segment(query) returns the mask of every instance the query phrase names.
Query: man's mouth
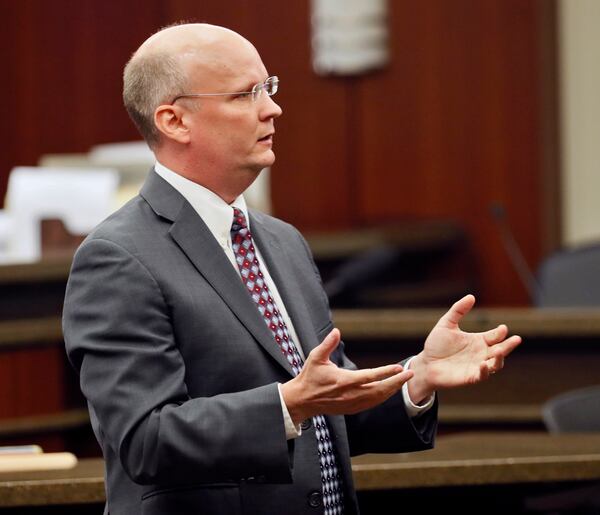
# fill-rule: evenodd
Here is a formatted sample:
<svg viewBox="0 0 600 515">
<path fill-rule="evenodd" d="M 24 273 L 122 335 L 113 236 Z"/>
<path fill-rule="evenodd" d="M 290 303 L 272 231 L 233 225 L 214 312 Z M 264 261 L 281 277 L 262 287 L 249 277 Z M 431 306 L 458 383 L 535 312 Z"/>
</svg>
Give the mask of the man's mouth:
<svg viewBox="0 0 600 515">
<path fill-rule="evenodd" d="M 272 141 L 273 133 L 270 133 L 266 135 L 259 139 L 258 140 L 258 141 L 263 142 L 268 142 Z"/>
</svg>

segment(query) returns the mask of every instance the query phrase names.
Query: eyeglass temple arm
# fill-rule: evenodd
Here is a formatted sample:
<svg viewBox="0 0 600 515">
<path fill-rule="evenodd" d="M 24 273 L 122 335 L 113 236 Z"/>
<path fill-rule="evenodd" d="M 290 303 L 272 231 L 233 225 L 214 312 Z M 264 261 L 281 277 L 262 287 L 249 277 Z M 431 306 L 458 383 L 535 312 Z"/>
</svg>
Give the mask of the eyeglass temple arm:
<svg viewBox="0 0 600 515">
<path fill-rule="evenodd" d="M 174 98 L 173 102 L 180 98 L 193 97 L 219 96 L 238 95 L 250 95 L 254 92 L 250 91 L 245 91 L 243 92 L 238 92 L 216 93 L 193 94 L 185 94 L 179 95 Z"/>
<path fill-rule="evenodd" d="M 176 96 L 173 100 L 172 103 L 176 101 L 181 98 L 190 98 L 203 97 L 218 96 L 241 95 L 251 95 L 255 93 L 254 89 L 250 91 L 237 92 L 217 93 L 191 94 L 184 94 Z M 257 89 L 264 90 L 267 85 L 267 80 L 263 84 L 257 85 Z M 271 82 L 274 82 L 277 88 L 279 81 L 277 77 Z"/>
</svg>

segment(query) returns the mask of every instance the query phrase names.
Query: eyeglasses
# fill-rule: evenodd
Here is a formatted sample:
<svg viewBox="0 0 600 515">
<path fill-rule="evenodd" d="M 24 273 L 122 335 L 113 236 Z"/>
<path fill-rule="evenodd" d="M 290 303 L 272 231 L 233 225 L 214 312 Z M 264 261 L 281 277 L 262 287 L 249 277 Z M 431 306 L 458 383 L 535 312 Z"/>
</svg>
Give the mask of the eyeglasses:
<svg viewBox="0 0 600 515">
<path fill-rule="evenodd" d="M 263 91 L 269 96 L 273 96 L 277 93 L 278 89 L 279 80 L 277 76 L 271 76 L 261 83 L 254 84 L 252 91 L 223 93 L 210 93 L 188 94 L 182 94 L 175 97 L 171 103 L 175 103 L 178 99 L 183 98 L 212 97 L 217 96 L 227 96 L 250 97 L 254 103 L 260 98 Z"/>
</svg>

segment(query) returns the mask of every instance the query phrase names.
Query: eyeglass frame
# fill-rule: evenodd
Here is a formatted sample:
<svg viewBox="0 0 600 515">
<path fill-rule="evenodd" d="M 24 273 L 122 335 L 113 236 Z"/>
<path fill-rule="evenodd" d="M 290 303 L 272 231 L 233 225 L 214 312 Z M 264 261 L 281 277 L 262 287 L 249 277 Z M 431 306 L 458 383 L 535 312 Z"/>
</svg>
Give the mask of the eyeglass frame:
<svg viewBox="0 0 600 515">
<path fill-rule="evenodd" d="M 181 98 L 198 98 L 205 97 L 228 96 L 239 96 L 243 95 L 247 96 L 250 95 L 254 104 L 260 97 L 260 96 L 264 90 L 269 97 L 274 95 L 278 92 L 279 82 L 278 76 L 274 75 L 269 77 L 264 81 L 255 84 L 250 91 L 219 93 L 208 93 L 186 94 L 182 94 L 177 96 L 172 100 L 171 105 Z M 274 90 L 270 93 L 265 89 L 269 86 Z"/>
</svg>

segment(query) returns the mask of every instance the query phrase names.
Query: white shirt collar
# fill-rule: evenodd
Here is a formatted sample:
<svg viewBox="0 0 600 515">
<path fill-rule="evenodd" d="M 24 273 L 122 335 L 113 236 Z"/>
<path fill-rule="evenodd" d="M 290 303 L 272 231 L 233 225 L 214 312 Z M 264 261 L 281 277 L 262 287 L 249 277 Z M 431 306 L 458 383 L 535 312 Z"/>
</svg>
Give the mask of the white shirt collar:
<svg viewBox="0 0 600 515">
<path fill-rule="evenodd" d="M 227 204 L 222 198 L 210 190 L 188 179 L 169 169 L 157 161 L 155 165 L 155 172 L 178 191 L 190 204 L 206 224 L 213 235 L 219 242 L 226 241 L 230 238 L 230 233 L 233 220 L 233 207 L 238 208 L 244 213 L 249 228 L 250 222 L 246 203 L 243 195 L 238 196 L 231 204 Z"/>
</svg>

